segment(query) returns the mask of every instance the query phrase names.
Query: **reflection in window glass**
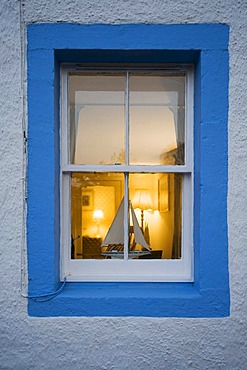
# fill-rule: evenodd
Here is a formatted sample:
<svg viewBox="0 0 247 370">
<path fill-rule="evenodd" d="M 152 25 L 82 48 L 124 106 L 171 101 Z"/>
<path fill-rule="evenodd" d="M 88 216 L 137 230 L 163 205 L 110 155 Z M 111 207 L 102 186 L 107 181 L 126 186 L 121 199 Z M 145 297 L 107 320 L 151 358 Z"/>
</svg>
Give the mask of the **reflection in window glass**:
<svg viewBox="0 0 247 370">
<path fill-rule="evenodd" d="M 129 97 L 130 143 L 130 164 L 156 165 L 165 164 L 184 164 L 185 116 L 184 108 L 185 92 L 185 76 L 130 75 L 129 90 L 130 88 Z"/>
<path fill-rule="evenodd" d="M 105 164 L 124 163 L 125 107 L 124 109 L 125 97 L 125 76 L 113 75 L 100 75 L 96 74 L 88 75 L 81 75 L 71 74 L 69 78 L 70 120 L 70 162 L 76 164 Z"/>
<path fill-rule="evenodd" d="M 141 165 L 181 165 L 185 163 L 184 153 L 185 139 L 185 75 L 130 74 L 128 78 L 127 73 L 119 74 L 108 74 L 104 73 L 84 75 L 75 73 L 69 75 L 70 133 L 70 163 L 77 164 L 123 164 L 127 163 Z M 128 148 L 129 158 L 125 159 L 126 141 L 130 143 Z M 125 139 L 126 121 L 129 128 L 129 137 Z M 130 91 L 125 91 L 128 85 Z M 125 96 L 129 97 L 125 101 Z M 125 84 L 128 79 L 129 83 Z"/>
<path fill-rule="evenodd" d="M 72 173 L 71 186 L 71 259 L 107 259 L 124 258 L 124 209 L 124 175 L 117 173 Z M 129 239 L 128 248 L 128 258 L 136 260 L 145 259 L 177 259 L 181 257 L 182 203 L 181 199 L 182 187 L 182 175 L 162 173 L 150 174 L 136 174 L 131 173 L 128 178 L 129 184 L 129 226 L 127 231 Z"/>
</svg>

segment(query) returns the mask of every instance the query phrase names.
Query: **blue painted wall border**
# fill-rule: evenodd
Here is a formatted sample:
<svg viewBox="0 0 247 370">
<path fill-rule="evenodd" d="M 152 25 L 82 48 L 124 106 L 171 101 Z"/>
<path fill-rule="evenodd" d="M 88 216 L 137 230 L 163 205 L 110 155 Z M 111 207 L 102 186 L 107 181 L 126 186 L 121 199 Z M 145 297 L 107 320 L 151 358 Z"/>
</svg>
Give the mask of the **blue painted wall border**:
<svg viewBox="0 0 247 370">
<path fill-rule="evenodd" d="M 27 233 L 29 295 L 37 295 L 56 290 L 60 284 L 59 277 L 60 253 L 59 248 L 59 62 L 94 62 L 151 63 L 193 63 L 195 67 L 195 116 L 194 129 L 195 133 L 194 204 L 194 227 L 195 279 L 194 283 L 67 283 L 63 291 L 50 301 L 40 302 L 29 299 L 28 310 L 30 316 L 129 316 L 178 317 L 221 317 L 229 315 L 230 307 L 228 268 L 227 212 L 228 150 L 227 146 L 228 92 L 229 67 L 228 52 L 229 26 L 219 24 L 169 25 L 93 25 L 68 24 L 32 24 L 27 27 L 28 50 L 27 54 L 28 94 L 28 198 Z"/>
</svg>

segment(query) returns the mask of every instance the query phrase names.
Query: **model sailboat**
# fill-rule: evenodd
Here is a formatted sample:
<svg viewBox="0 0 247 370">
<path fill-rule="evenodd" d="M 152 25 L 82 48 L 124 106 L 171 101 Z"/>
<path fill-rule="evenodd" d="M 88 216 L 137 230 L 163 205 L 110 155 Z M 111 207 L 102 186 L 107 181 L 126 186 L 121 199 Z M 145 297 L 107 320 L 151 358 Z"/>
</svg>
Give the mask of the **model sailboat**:
<svg viewBox="0 0 247 370">
<path fill-rule="evenodd" d="M 108 256 L 112 258 L 117 258 L 124 259 L 124 203 L 123 198 L 119 207 L 115 217 L 110 227 L 106 236 L 101 245 L 102 248 L 106 248 L 100 253 L 104 256 Z M 131 235 L 129 237 L 128 258 L 131 259 L 148 254 L 150 254 L 150 247 L 146 241 L 144 237 L 141 229 L 139 225 L 133 208 L 131 202 L 129 209 L 132 218 L 133 226 L 130 226 L 130 234 L 135 234 L 132 242 L 131 239 Z M 138 243 L 144 250 L 139 250 L 135 249 Z"/>
</svg>

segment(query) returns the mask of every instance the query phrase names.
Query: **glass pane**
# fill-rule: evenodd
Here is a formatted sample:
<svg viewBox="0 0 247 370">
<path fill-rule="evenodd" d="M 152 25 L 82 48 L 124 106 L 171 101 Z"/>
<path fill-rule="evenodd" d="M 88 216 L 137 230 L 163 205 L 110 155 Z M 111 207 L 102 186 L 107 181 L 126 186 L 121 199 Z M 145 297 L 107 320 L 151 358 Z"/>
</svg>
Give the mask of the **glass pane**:
<svg viewBox="0 0 247 370">
<path fill-rule="evenodd" d="M 129 191 L 130 201 L 134 210 L 137 220 L 145 241 L 137 244 L 137 248 L 142 251 L 149 251 L 135 259 L 177 259 L 181 258 L 181 241 L 182 219 L 182 174 L 167 174 L 156 173 L 158 174 L 130 174 L 129 179 Z M 149 245 L 150 250 L 147 249 L 145 242 Z"/>
<path fill-rule="evenodd" d="M 118 75 L 94 74 L 86 75 L 70 74 L 69 79 L 70 129 L 70 163 L 77 164 L 123 164 L 125 161 L 124 155 L 125 131 L 125 76 Z"/>
<path fill-rule="evenodd" d="M 161 75 L 131 75 L 129 83 L 130 88 L 129 97 L 130 143 L 130 163 L 142 165 L 180 165 L 184 163 L 185 125 L 185 75 L 179 75 L 167 76 Z"/>
<path fill-rule="evenodd" d="M 124 182 L 124 178 L 123 174 L 97 173 L 73 173 L 71 180 L 71 259 L 101 259 L 106 258 L 102 253 L 103 249 L 101 246 L 115 217 L 123 196 Z"/>
<path fill-rule="evenodd" d="M 123 206 L 124 186 L 124 174 L 80 173 L 73 173 L 71 181 L 71 259 L 113 259 L 117 258 L 124 259 L 124 210 Z M 168 174 L 129 174 L 129 230 L 127 230 L 129 238 L 128 253 L 128 259 L 181 259 L 182 202 L 182 174 Z"/>
</svg>

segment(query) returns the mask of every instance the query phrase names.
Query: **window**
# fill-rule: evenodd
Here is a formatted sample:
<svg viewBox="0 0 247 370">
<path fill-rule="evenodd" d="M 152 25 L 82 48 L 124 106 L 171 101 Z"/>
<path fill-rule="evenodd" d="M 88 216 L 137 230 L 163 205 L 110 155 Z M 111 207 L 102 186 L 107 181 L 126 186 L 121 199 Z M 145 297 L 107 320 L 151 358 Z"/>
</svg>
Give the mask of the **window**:
<svg viewBox="0 0 247 370">
<path fill-rule="evenodd" d="M 28 300 L 28 313 L 32 316 L 141 316 L 164 317 L 220 317 L 229 315 L 230 309 L 228 270 L 227 211 L 227 161 L 228 79 L 229 75 L 228 54 L 229 26 L 219 24 L 173 25 L 87 25 L 57 23 L 53 24 L 33 24 L 27 26 L 28 130 L 27 222 L 28 290 L 31 297 L 58 290 L 64 275 L 71 273 L 63 290 L 51 300 L 42 301 Z M 144 150 L 139 135 L 131 137 L 134 104 L 131 105 L 131 77 L 139 77 L 148 94 L 148 88 L 155 85 L 145 83 L 152 75 L 166 79 L 176 75 L 184 78 L 185 119 L 184 148 L 184 163 L 170 163 L 157 163 L 158 154 L 154 159 Z M 90 248 L 92 239 L 103 239 L 113 220 L 123 197 L 126 211 L 127 200 L 131 200 L 140 229 L 142 225 L 140 211 L 134 201 L 135 190 L 150 189 L 146 184 L 148 174 L 156 188 L 151 196 L 153 211 L 143 210 L 143 225 L 148 224 L 152 252 L 161 249 L 154 241 L 152 217 L 157 214 L 165 218 L 172 210 L 173 177 L 182 179 L 180 207 L 182 227 L 177 224 L 182 233 L 181 248 L 176 248 L 176 258 L 166 258 L 162 249 L 162 258 L 112 259 L 101 259 L 101 252 L 95 256 L 95 248 Z M 96 151 L 85 160 L 89 163 L 73 163 L 75 159 L 80 162 L 75 139 L 79 138 L 80 128 L 90 137 L 90 126 L 79 127 L 76 134 L 76 123 L 86 122 L 83 109 L 78 110 L 79 120 L 74 119 L 73 104 L 60 106 L 60 86 L 63 85 L 62 98 L 64 103 L 68 102 L 75 90 L 83 93 L 87 82 L 74 86 L 82 78 L 103 74 L 121 78 L 125 98 L 119 120 L 117 138 L 114 143 L 104 140 L 110 155 L 100 159 L 107 163 L 97 163 L 102 153 Z M 78 245 L 76 220 L 70 213 L 77 205 L 81 209 L 76 211 L 77 217 L 81 215 L 85 226 L 85 216 L 91 214 L 90 222 L 95 230 L 82 230 L 87 253 L 84 257 L 79 255 L 85 252 Z M 100 272 L 96 265 L 107 266 L 107 271 L 102 271 L 102 275 L 115 274 L 114 278 L 104 281 L 97 278 L 89 271 L 87 277 L 81 273 L 91 263 L 96 274 Z M 132 268 L 123 271 L 122 281 L 114 269 L 114 264 L 138 267 L 138 278 L 134 281 Z M 97 202 L 100 191 L 116 206 L 102 209 Z M 131 229 L 125 216 L 125 258 L 128 252 L 127 238 Z M 195 266 L 192 271 L 193 281 L 187 281 L 190 264 L 182 266 L 185 259 Z M 71 258 L 71 230 L 75 246 L 75 258 Z M 144 186 L 134 186 L 137 176 L 142 176 Z M 152 276 L 158 276 L 158 267 L 162 269 L 162 279 L 152 281 Z M 185 65 L 194 65 L 193 82 L 191 72 Z M 110 110 L 113 118 L 112 103 L 103 108 Z M 92 184 L 84 183 L 86 173 Z M 62 133 L 62 153 L 60 153 L 60 137 Z M 95 184 L 95 176 L 99 176 L 100 183 Z M 106 83 L 103 92 L 113 84 Z M 193 255 L 186 255 L 193 246 Z M 129 74 L 129 89 L 125 88 Z M 73 200 L 73 196 L 81 198 L 79 202 Z M 123 68 L 117 71 L 112 64 Z M 96 68 L 85 70 L 84 65 Z M 116 93 L 114 98 L 119 99 L 120 93 Z M 103 235 L 103 225 L 108 220 Z M 180 70 L 171 69 L 175 64 Z M 178 136 L 175 129 L 174 143 Z M 78 179 L 80 187 L 74 186 Z M 70 107 L 72 115 L 67 117 Z M 64 71 L 60 77 L 61 65 Z M 167 188 L 170 194 L 167 202 Z M 125 134 L 129 125 L 129 135 Z M 101 114 L 103 120 L 107 114 Z M 111 162 L 114 144 L 114 154 Z"/>
<path fill-rule="evenodd" d="M 144 69 L 119 68 L 91 69 L 87 66 L 64 66 L 62 70 L 63 93 L 62 102 L 64 109 L 62 132 L 62 186 L 65 199 L 62 210 L 63 228 L 61 240 L 64 267 L 62 277 L 67 276 L 70 281 L 193 281 L 192 261 L 192 159 L 193 137 L 192 133 L 193 121 L 192 109 L 193 105 L 193 72 L 190 66 L 175 66 Z"/>
</svg>

